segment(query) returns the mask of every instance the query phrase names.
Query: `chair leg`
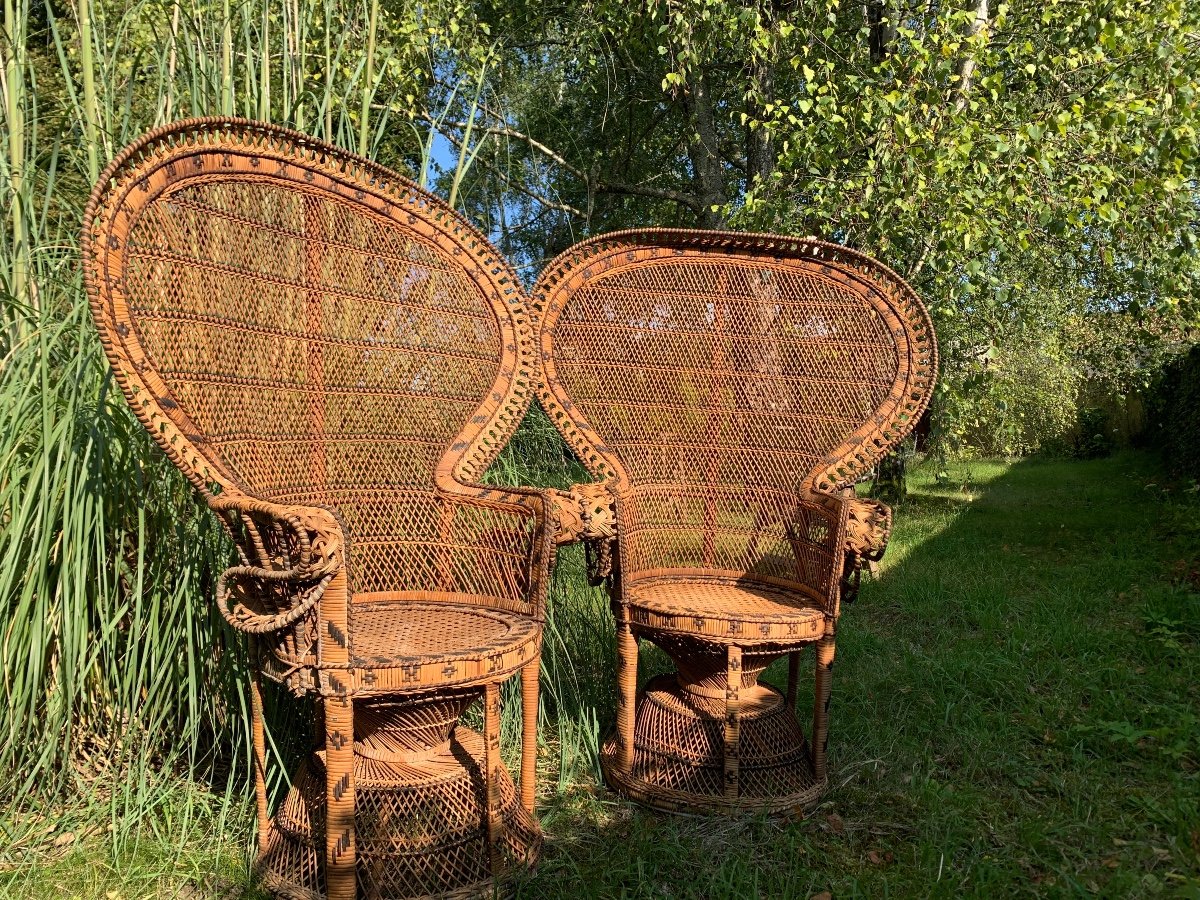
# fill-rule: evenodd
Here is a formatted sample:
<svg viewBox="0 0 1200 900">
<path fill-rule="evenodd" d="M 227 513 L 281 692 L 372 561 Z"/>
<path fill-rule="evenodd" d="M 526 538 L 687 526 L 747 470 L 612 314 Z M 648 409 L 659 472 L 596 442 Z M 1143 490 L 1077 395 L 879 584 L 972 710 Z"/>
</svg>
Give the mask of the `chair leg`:
<svg viewBox="0 0 1200 900">
<path fill-rule="evenodd" d="M 268 843 L 269 825 L 265 769 L 266 762 L 264 716 L 261 688 L 260 658 L 256 639 L 250 638 L 250 656 L 252 671 L 250 682 L 250 688 L 253 758 L 257 817 L 258 821 L 258 844 L 260 856 L 266 852 Z"/>
<path fill-rule="evenodd" d="M 484 708 L 484 746 L 485 752 L 484 771 L 486 807 L 485 811 L 491 870 L 493 877 L 499 874 L 501 866 L 500 844 L 503 834 L 503 824 L 501 818 L 500 773 L 500 711 L 499 684 L 494 682 L 485 685 Z"/>
<path fill-rule="evenodd" d="M 536 657 L 522 668 L 522 759 L 520 777 L 521 803 L 524 809 L 530 813 L 534 812 L 536 792 L 537 722 L 538 718 L 540 663 L 540 659 Z"/>
<path fill-rule="evenodd" d="M 617 769 L 625 774 L 631 771 L 634 759 L 634 737 L 638 659 L 638 643 L 623 610 L 617 626 L 618 684 L 618 703 L 616 723 L 618 746 Z"/>
<path fill-rule="evenodd" d="M 789 709 L 794 710 L 796 705 L 800 665 L 801 659 L 801 651 L 793 651 L 788 655 L 789 663 L 788 680 L 786 694 L 786 702 Z"/>
<path fill-rule="evenodd" d="M 816 644 L 816 657 L 812 738 L 812 758 L 814 772 L 818 780 L 824 780 L 826 776 L 826 756 L 828 737 L 828 720 L 830 703 L 832 670 L 835 656 L 835 638 L 833 633 L 828 633 Z"/>
<path fill-rule="evenodd" d="M 740 698 L 742 659 L 742 648 L 731 645 L 727 651 L 727 671 L 726 712 L 724 728 L 724 762 L 725 796 L 730 799 L 736 799 L 739 795 L 740 717 Z"/>
<path fill-rule="evenodd" d="M 353 703 L 349 697 L 326 696 L 323 700 L 326 736 L 325 740 L 327 789 L 326 794 L 326 876 L 327 900 L 356 900 L 355 793 L 353 776 L 354 756 Z"/>
</svg>

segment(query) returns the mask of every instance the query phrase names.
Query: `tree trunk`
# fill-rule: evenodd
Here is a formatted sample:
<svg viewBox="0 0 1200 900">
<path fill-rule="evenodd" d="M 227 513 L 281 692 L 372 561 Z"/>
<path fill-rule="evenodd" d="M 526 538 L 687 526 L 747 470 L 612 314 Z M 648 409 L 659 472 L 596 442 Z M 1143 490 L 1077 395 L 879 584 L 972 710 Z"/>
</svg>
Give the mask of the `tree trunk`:
<svg viewBox="0 0 1200 900">
<path fill-rule="evenodd" d="M 702 228 L 721 228 L 726 222 L 721 208 L 726 201 L 725 188 L 714 116 L 713 102 L 709 89 L 707 76 L 702 72 L 697 74 L 688 91 L 683 96 L 683 103 L 694 133 L 687 149 L 692 167 L 695 192 L 699 202 L 698 223 Z"/>
<path fill-rule="evenodd" d="M 752 129 L 746 124 L 746 184 L 748 189 L 754 189 L 757 181 L 764 189 L 775 170 L 775 154 L 770 129 L 761 125 Z M 762 120 L 765 116 L 763 107 L 773 101 L 775 76 L 774 65 L 770 60 L 759 56 L 750 64 L 749 71 L 756 90 L 755 104 L 759 109 L 748 110 L 750 118 Z"/>
<path fill-rule="evenodd" d="M 890 54 L 896 35 L 896 15 L 891 0 L 869 0 L 864 9 L 869 31 L 869 47 L 872 64 L 877 65 L 885 60 Z"/>
<path fill-rule="evenodd" d="M 955 106 L 956 111 L 962 111 L 968 103 L 968 96 L 973 80 L 976 63 L 974 48 L 968 47 L 966 54 L 960 62 L 958 72 L 959 78 L 956 91 L 957 95 Z M 988 23 L 989 11 L 989 5 L 988 0 L 975 0 L 974 16 L 968 27 L 966 35 L 968 39 L 974 38 L 982 32 Z"/>
</svg>

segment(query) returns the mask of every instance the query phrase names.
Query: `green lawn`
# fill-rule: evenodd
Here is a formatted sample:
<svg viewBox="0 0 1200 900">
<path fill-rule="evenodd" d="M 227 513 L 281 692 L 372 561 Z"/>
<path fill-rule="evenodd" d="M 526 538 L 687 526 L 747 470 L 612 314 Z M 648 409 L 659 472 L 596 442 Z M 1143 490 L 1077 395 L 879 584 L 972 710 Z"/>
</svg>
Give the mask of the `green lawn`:
<svg viewBox="0 0 1200 900">
<path fill-rule="evenodd" d="M 842 617 L 830 740 L 831 789 L 817 813 L 802 823 L 674 817 L 647 812 L 612 797 L 589 777 L 596 725 L 578 721 L 594 706 L 602 729 L 611 708 L 611 657 L 601 598 L 579 586 L 578 567 L 569 555 L 560 578 L 556 628 L 547 640 L 555 687 L 547 701 L 562 710 L 563 728 L 546 727 L 540 815 L 549 841 L 537 873 L 516 885 L 519 896 L 540 897 L 843 897 L 1067 895 L 1200 896 L 1200 497 L 1163 480 L 1150 457 L 1128 454 L 1095 462 L 973 463 L 952 468 L 950 481 L 936 485 L 930 469 L 917 473 L 880 573 Z M 250 818 L 193 788 L 179 788 L 137 840 L 110 854 L 102 830 L 42 853 L 43 864 L 0 875 L 0 888 L 13 896 L 99 898 L 244 896 Z M 643 675 L 663 664 L 661 658 L 643 652 Z"/>
</svg>

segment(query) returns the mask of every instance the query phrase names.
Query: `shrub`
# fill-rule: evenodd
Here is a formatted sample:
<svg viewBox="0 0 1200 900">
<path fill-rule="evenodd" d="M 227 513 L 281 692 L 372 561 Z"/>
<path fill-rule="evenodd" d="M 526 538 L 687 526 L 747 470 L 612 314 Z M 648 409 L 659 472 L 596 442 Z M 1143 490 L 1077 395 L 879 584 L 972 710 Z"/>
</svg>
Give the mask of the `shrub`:
<svg viewBox="0 0 1200 900">
<path fill-rule="evenodd" d="M 985 455 L 1024 455 L 1036 452 L 1046 444 L 1066 439 L 1075 424 L 1075 408 L 1080 376 L 1055 336 L 1026 332 L 957 372 L 947 372 L 948 387 L 944 410 L 958 426 L 957 449 L 969 449 Z"/>
<path fill-rule="evenodd" d="M 1077 431 L 1074 442 L 1074 454 L 1077 458 L 1090 459 L 1105 457 L 1111 454 L 1116 446 L 1112 431 L 1112 424 L 1108 411 L 1098 407 L 1079 408 L 1077 419 Z"/>
<path fill-rule="evenodd" d="M 1173 358 L 1162 367 L 1153 392 L 1150 413 L 1153 437 L 1162 450 L 1171 469 L 1178 474 L 1193 478 L 1200 478 L 1200 344 L 1196 344 L 1188 353 Z"/>
</svg>

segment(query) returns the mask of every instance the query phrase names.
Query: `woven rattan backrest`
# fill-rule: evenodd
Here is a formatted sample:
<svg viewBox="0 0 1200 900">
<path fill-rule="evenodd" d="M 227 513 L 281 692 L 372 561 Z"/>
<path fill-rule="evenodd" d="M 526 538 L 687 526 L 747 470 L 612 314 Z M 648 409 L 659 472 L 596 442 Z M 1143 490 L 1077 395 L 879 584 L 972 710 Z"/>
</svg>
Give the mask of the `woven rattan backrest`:
<svg viewBox="0 0 1200 900">
<path fill-rule="evenodd" d="M 624 486 L 693 485 L 711 488 L 832 491 L 854 483 L 910 431 L 929 401 L 936 365 L 936 347 L 927 311 L 902 279 L 874 260 L 833 244 L 776 236 L 669 230 L 613 233 L 576 245 L 551 263 L 534 289 L 534 306 L 539 310 L 546 407 L 592 473 Z"/>
<path fill-rule="evenodd" d="M 452 530 L 436 487 L 477 480 L 519 421 L 532 393 L 531 340 L 523 292 L 510 268 L 483 237 L 436 198 L 379 166 L 294 132 L 237 120 L 191 120 L 148 134 L 114 161 L 96 187 L 85 224 L 85 272 L 96 323 L 117 377 L 141 421 L 195 484 L 207 493 L 234 490 L 282 504 L 330 507 L 352 534 L 351 573 L 355 590 L 446 589 L 448 579 L 426 545 L 472 540 Z M 498 543 L 483 514 L 473 527 L 485 542 Z"/>
</svg>

